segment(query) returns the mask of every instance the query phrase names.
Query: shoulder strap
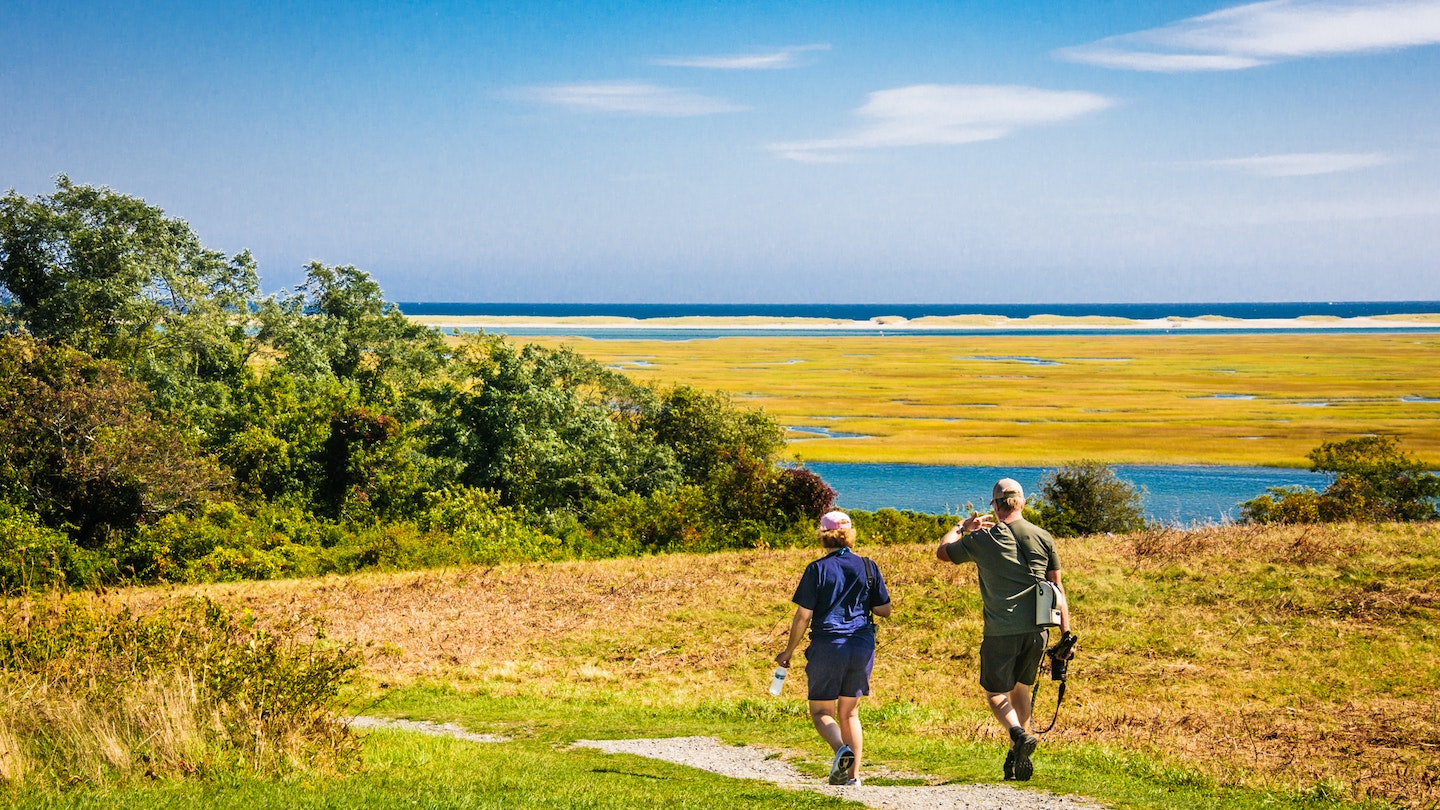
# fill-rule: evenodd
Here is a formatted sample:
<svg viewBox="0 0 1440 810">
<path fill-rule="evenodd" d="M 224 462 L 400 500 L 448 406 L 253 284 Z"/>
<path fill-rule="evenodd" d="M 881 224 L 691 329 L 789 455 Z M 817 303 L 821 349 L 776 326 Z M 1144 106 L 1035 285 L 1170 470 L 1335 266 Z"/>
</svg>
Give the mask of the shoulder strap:
<svg viewBox="0 0 1440 810">
<path fill-rule="evenodd" d="M 1029 559 L 1032 555 L 1028 553 L 1027 549 L 1022 548 L 1022 544 L 1019 537 L 1010 528 L 1010 524 L 1005 524 L 1007 529 L 1011 535 L 1015 542 L 1017 551 L 1026 558 L 1025 561 L 1027 568 L 1031 568 L 1031 559 Z M 1043 574 L 1037 577 L 1033 573 L 1033 568 L 1030 576 L 1035 577 L 1036 583 L 1048 581 Z M 1048 565 L 1048 558 L 1044 558 L 1044 551 L 1043 548 L 1039 551 L 1042 555 L 1041 564 L 1042 569 Z"/>
<path fill-rule="evenodd" d="M 865 571 L 867 588 L 866 594 L 865 613 L 867 620 L 869 624 L 875 624 L 872 605 L 874 590 L 874 574 L 872 574 L 872 569 L 875 565 L 872 560 L 863 556 L 859 556 Z M 878 574 L 878 568 L 874 573 Z"/>
</svg>

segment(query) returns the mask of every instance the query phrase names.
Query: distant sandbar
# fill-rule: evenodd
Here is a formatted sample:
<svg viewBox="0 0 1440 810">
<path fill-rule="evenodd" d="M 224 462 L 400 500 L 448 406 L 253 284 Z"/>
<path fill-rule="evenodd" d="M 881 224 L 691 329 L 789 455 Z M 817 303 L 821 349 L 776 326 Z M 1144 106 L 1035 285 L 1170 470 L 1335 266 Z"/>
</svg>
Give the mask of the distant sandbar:
<svg viewBox="0 0 1440 810">
<path fill-rule="evenodd" d="M 702 316 L 639 318 L 616 316 L 581 316 L 559 317 L 527 316 L 450 315 L 409 316 L 410 321 L 439 329 L 556 329 L 577 328 L 589 331 L 615 329 L 638 330 L 663 330 L 688 329 L 720 331 L 765 329 L 784 330 L 845 330 L 860 333 L 950 330 L 1045 331 L 1070 330 L 1143 330 L 1147 331 L 1304 329 L 1309 330 L 1384 330 L 1440 327 L 1440 314 L 1403 314 L 1342 318 L 1331 316 L 1304 316 L 1281 319 L 1247 319 L 1213 315 L 1137 319 L 1109 316 L 1034 315 L 1024 318 L 979 314 L 922 317 L 909 319 L 899 316 L 880 316 L 866 320 L 761 316 Z"/>
</svg>

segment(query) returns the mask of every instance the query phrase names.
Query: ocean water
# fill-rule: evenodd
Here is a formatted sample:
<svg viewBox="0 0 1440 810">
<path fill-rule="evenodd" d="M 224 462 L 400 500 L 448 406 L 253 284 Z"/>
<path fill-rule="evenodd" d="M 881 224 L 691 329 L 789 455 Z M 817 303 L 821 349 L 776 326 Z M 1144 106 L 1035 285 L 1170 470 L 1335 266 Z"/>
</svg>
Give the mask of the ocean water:
<svg viewBox="0 0 1440 810">
<path fill-rule="evenodd" d="M 750 316 L 818 318 L 862 321 L 884 316 L 898 316 L 910 319 L 926 316 L 995 315 L 1018 319 L 1038 315 L 1121 317 L 1140 320 L 1170 317 L 1197 317 L 1205 315 L 1250 319 L 1285 319 L 1307 316 L 1359 317 L 1398 314 L 1440 313 L 1440 301 L 1392 301 L 1384 302 L 1246 302 L 1182 303 L 991 304 L 987 303 L 927 304 L 844 303 L 832 304 L 658 304 L 402 302 L 397 305 L 407 315 L 572 317 L 589 316 L 612 316 L 642 319 L 668 317 L 735 317 Z"/>
<path fill-rule="evenodd" d="M 1018 480 L 1030 496 L 1037 493 L 1042 477 L 1053 468 L 830 463 L 806 464 L 837 491 L 837 506 L 871 511 L 886 507 L 930 513 L 961 513 L 968 503 L 985 512 L 993 482 L 1005 476 Z M 1148 518 L 1169 525 L 1188 525 L 1234 521 L 1240 516 L 1239 504 L 1264 493 L 1269 488 L 1283 486 L 1306 486 L 1320 491 L 1332 480 L 1328 474 L 1288 468 L 1193 465 L 1114 465 L 1118 477 L 1144 489 L 1143 501 Z"/>
</svg>

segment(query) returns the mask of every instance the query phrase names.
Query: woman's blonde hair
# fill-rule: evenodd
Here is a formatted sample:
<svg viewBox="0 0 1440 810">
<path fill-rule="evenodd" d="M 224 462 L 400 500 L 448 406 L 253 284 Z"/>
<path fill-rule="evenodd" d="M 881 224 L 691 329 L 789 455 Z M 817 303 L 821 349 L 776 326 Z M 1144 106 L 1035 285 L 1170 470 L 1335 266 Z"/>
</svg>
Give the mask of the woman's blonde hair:
<svg viewBox="0 0 1440 810">
<path fill-rule="evenodd" d="M 843 547 L 853 549 L 856 542 L 856 532 L 853 526 L 828 530 L 822 529 L 817 531 L 817 537 L 824 548 L 835 549 Z"/>
</svg>

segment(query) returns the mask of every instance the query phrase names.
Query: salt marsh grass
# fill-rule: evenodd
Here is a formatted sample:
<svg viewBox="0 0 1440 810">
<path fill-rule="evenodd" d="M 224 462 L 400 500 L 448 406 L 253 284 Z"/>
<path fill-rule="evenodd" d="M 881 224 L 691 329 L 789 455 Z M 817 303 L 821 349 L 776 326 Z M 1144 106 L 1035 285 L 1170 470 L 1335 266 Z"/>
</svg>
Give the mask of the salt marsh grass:
<svg viewBox="0 0 1440 810">
<path fill-rule="evenodd" d="M 810 439 L 790 447 L 801 460 L 1043 466 L 1092 457 L 1110 463 L 1305 466 L 1305 453 L 1322 443 L 1372 431 L 1397 435 L 1406 450 L 1432 464 L 1440 464 L 1440 412 L 1412 400 L 1440 398 L 1440 334 L 1176 334 L 1168 335 L 916 337 L 898 336 L 721 338 L 680 342 L 528 337 L 527 342 L 569 346 L 608 365 L 643 354 L 650 365 L 623 367 L 633 379 L 661 383 L 680 382 L 729 393 L 745 404 L 762 407 L 782 424 L 824 428 L 873 439 Z"/>
</svg>

